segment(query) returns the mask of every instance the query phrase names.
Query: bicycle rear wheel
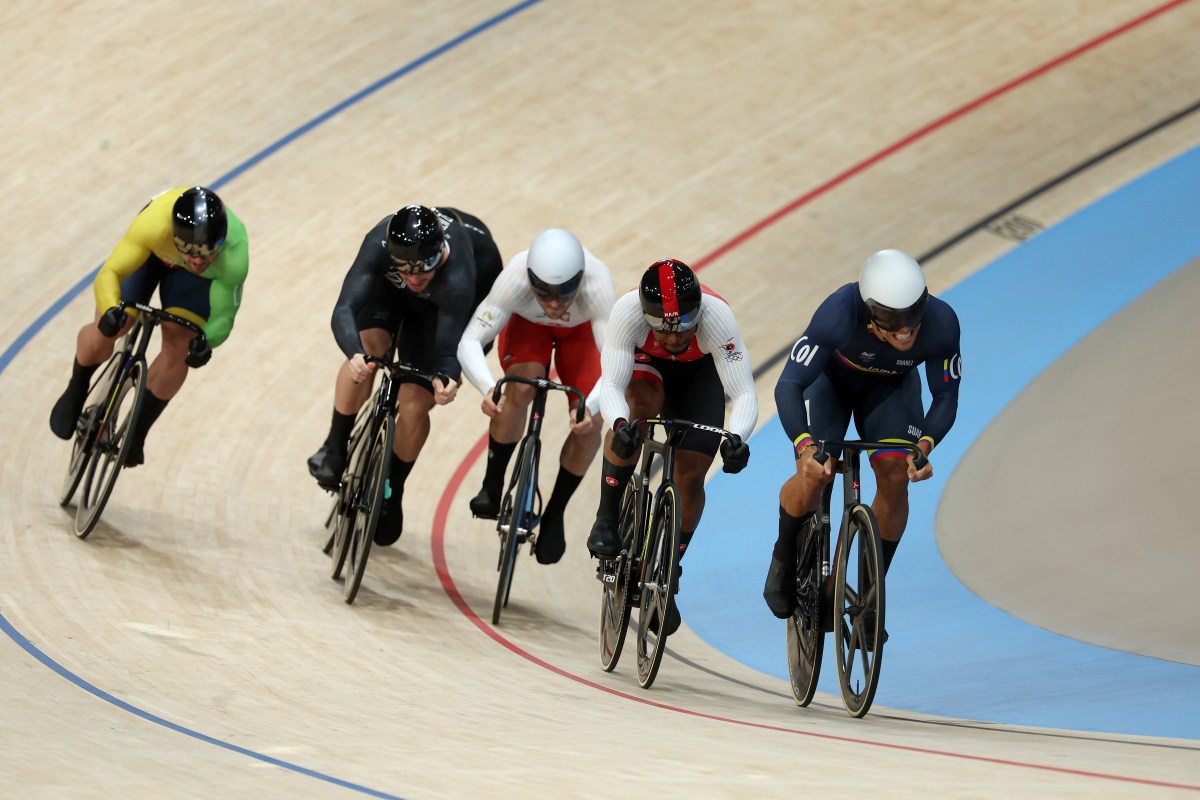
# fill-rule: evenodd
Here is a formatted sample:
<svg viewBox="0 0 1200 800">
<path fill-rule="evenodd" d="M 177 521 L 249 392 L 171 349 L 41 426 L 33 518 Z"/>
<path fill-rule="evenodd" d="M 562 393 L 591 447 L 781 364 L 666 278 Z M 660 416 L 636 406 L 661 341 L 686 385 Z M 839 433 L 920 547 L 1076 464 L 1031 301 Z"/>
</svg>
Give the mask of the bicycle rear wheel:
<svg viewBox="0 0 1200 800">
<path fill-rule="evenodd" d="M 820 543 L 825 531 L 815 515 L 801 534 L 801 543 L 797 558 L 797 606 L 786 626 L 786 643 L 790 684 L 795 703 L 804 708 L 812 701 L 818 684 L 825 639 L 820 623 L 823 601 L 822 588 L 823 580 L 820 561 Z"/>
<path fill-rule="evenodd" d="M 104 399 L 108 404 L 107 413 L 101 410 L 91 454 L 82 478 L 82 492 L 76 512 L 75 527 L 76 535 L 82 539 L 87 537 L 96 525 L 110 496 L 129 449 L 129 433 L 140 416 L 146 390 L 146 363 L 138 358 L 123 375 L 114 395 Z"/>
<path fill-rule="evenodd" d="M 361 585 L 366 565 L 386 494 L 394 434 L 394 420 L 386 415 L 374 436 L 363 444 L 364 453 L 356 477 L 357 488 L 352 499 L 352 520 L 349 526 L 346 559 L 347 573 L 343 587 L 344 601 L 349 604 L 353 602 Z"/>
<path fill-rule="evenodd" d="M 666 485 L 658 497 L 649 550 L 643 561 L 637 637 L 639 685 L 648 689 L 655 679 L 664 652 L 667 635 L 665 625 L 668 618 L 668 609 L 673 597 L 680 536 L 679 504 L 675 486 Z"/>
<path fill-rule="evenodd" d="M 501 541 L 498 569 L 499 573 L 491 623 L 498 624 L 502 609 L 507 607 L 517 556 L 518 548 L 523 535 L 528 536 L 532 525 L 534 499 L 536 488 L 536 450 L 526 438 L 521 444 L 517 467 L 517 478 L 511 493 L 505 500 L 504 506 L 507 513 L 500 513 L 498 524 Z"/>
<path fill-rule="evenodd" d="M 857 718 L 864 716 L 870 708 L 877 689 L 882 664 L 885 612 L 885 588 L 878 524 L 870 507 L 859 504 L 847 510 L 837 552 L 834 592 L 835 636 L 837 643 L 837 664 L 843 702 L 848 713 Z"/>
<path fill-rule="evenodd" d="M 609 673 L 616 667 L 626 638 L 631 610 L 631 568 L 634 560 L 634 529 L 636 522 L 636 487 L 641 479 L 635 474 L 625 488 L 620 507 L 618 530 L 621 540 L 621 554 L 607 565 L 602 565 L 603 589 L 599 633 L 600 661 L 603 669 Z"/>
</svg>

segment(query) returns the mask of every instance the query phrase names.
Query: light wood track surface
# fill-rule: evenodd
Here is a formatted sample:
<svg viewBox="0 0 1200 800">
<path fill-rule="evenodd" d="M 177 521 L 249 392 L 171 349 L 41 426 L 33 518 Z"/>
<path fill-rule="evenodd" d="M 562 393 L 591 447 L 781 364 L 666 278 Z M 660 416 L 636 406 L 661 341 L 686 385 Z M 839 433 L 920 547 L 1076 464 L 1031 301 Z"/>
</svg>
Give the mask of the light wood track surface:
<svg viewBox="0 0 1200 800">
<path fill-rule="evenodd" d="M 455 205 L 486 220 L 507 259 L 547 226 L 566 226 L 611 267 L 622 290 L 654 259 L 671 256 L 703 265 L 703 280 L 730 301 L 756 363 L 788 345 L 822 299 L 879 247 L 927 251 L 1032 189 L 1198 100 L 1200 4 L 1137 2 L 582 3 L 548 0 L 523 7 L 253 162 L 246 161 L 370 85 L 510 8 L 502 2 L 292 4 L 250 1 L 242 4 L 8 3 L 0 13 L 1 115 L 0 194 L 7 312 L 0 321 L 0 343 L 12 357 L 1 374 L 0 607 L 9 635 L 0 639 L 0 784 L 11 797 L 407 797 L 790 796 L 800 791 L 895 797 L 1145 797 L 1200 783 L 1195 743 L 948 724 L 882 708 L 854 722 L 827 696 L 806 712 L 793 707 L 786 685 L 730 661 L 682 629 L 671 647 L 692 662 L 741 683 L 668 659 L 651 691 L 639 691 L 628 663 L 605 675 L 595 662 L 599 587 L 582 543 L 596 505 L 596 465 L 568 510 L 568 554 L 549 569 L 521 560 L 510 606 L 494 636 L 470 617 L 490 611 L 497 550 L 491 524 L 470 519 L 465 505 L 482 473 L 475 460 L 449 504 L 443 538 L 433 536 L 438 501 L 486 429 L 473 389 L 434 415 L 434 430 L 406 490 L 406 533 L 396 546 L 373 553 L 360 599 L 346 607 L 320 550 L 328 501 L 303 466 L 324 435 L 339 357 L 327 320 L 342 277 L 368 227 L 407 202 Z M 67 379 L 76 331 L 92 313 L 91 291 L 75 294 L 42 326 L 37 320 L 104 258 L 148 196 L 176 184 L 213 182 L 244 165 L 219 191 L 249 229 L 252 271 L 233 336 L 173 402 L 147 443 L 147 465 L 123 475 L 99 529 L 79 542 L 56 498 L 68 450 L 47 431 L 46 414 Z M 1024 213 L 1048 225 L 1197 143 L 1200 123 L 1188 116 L 1036 200 Z M 982 232 L 925 265 L 936 294 L 1013 246 Z M 557 414 L 546 426 L 548 465 L 566 428 Z M 759 381 L 763 418 L 773 412 L 774 369 Z"/>
</svg>

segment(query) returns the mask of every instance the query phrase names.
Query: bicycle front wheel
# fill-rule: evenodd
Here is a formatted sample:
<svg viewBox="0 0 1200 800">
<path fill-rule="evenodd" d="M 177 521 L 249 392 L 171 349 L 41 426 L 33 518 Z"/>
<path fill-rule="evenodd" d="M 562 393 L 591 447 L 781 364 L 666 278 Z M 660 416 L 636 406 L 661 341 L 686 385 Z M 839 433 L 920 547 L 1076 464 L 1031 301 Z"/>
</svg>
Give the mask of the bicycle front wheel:
<svg viewBox="0 0 1200 800">
<path fill-rule="evenodd" d="M 797 606 L 786 626 L 786 643 L 790 684 L 795 702 L 800 708 L 809 705 L 817 689 L 825 639 L 821 626 L 822 605 L 827 603 L 822 593 L 823 577 L 821 573 L 820 548 L 821 537 L 828 534 L 814 516 L 801 534 L 801 544 L 798 549 L 796 578 Z"/>
<path fill-rule="evenodd" d="M 365 410 L 360 412 L 348 444 L 347 468 L 341 477 L 338 490 L 334 494 L 334 499 L 326 527 L 331 529 L 330 537 L 324 549 L 331 558 L 331 577 L 335 580 L 341 578 L 349 550 L 355 516 L 355 501 L 365 473 L 362 461 L 374 439 L 369 439 L 370 417 L 369 412 Z M 369 409 L 371 404 L 365 404 L 363 409 Z"/>
<path fill-rule="evenodd" d="M 504 504 L 507 512 L 499 516 L 498 526 L 501 542 L 498 566 L 498 580 L 492 615 L 492 624 L 498 624 L 502 609 L 507 607 L 521 537 L 528 537 L 532 526 L 536 485 L 536 450 L 527 439 L 521 443 L 517 467 L 518 471 L 512 494 Z"/>
<path fill-rule="evenodd" d="M 373 438 L 363 443 L 365 451 L 359 463 L 360 471 L 350 479 L 357 487 L 351 502 L 353 515 L 346 547 L 346 563 L 347 573 L 343 587 L 344 601 L 349 604 L 353 602 L 360 588 L 369 554 L 386 496 L 394 435 L 394 421 L 390 416 L 385 416 Z"/>
<path fill-rule="evenodd" d="M 657 500 L 651 528 L 649 548 L 643 561 L 637 637 L 639 685 L 648 689 L 655 679 L 662 659 L 668 634 L 666 627 L 675 587 L 680 535 L 679 503 L 676 488 L 668 483 L 662 490 Z"/>
<path fill-rule="evenodd" d="M 82 477 L 82 492 L 76 512 L 75 531 L 80 539 L 86 538 L 95 527 L 110 496 L 127 454 L 130 443 L 129 434 L 139 419 L 146 391 L 146 363 L 139 359 L 134 361 L 122 377 L 113 394 L 106 397 L 107 413 L 101 409 L 91 453 Z"/>
<path fill-rule="evenodd" d="M 85 408 L 78 427 L 73 436 L 71 456 L 60 494 L 59 504 L 65 506 L 70 502 L 83 478 L 91 458 L 93 451 L 99 415 L 99 408 L 96 404 Z"/>
<path fill-rule="evenodd" d="M 885 587 L 878 523 L 870 507 L 859 504 L 847 510 L 837 551 L 834 591 L 834 631 L 837 642 L 837 664 L 843 702 L 848 713 L 857 718 L 864 716 L 871 706 L 879 681 L 883 652 L 885 612 Z"/>
<path fill-rule="evenodd" d="M 113 375 L 125 357 L 125 352 L 118 352 L 111 357 L 99 375 L 95 377 L 89 391 L 84 410 L 78 422 L 72 440 L 72 452 L 60 494 L 60 505 L 65 506 L 70 502 L 83 478 L 92 455 L 102 407 L 111 393 L 111 383 Z"/>
<path fill-rule="evenodd" d="M 600 665 L 606 672 L 610 672 L 616 667 L 626 638 L 631 610 L 631 567 L 633 562 L 634 530 L 636 523 L 636 489 L 640 478 L 635 474 L 625 488 L 620 507 L 618 530 L 621 540 L 621 555 L 607 565 L 602 565 L 603 590 L 599 631 Z"/>
</svg>

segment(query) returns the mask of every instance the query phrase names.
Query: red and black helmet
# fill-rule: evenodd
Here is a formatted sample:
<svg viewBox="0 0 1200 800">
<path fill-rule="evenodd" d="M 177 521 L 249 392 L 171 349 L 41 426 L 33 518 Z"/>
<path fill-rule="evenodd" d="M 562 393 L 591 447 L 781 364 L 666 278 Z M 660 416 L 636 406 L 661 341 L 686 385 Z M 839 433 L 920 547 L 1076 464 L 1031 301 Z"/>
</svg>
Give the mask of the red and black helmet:
<svg viewBox="0 0 1200 800">
<path fill-rule="evenodd" d="M 700 317 L 702 294 L 700 284 L 694 272 L 686 263 L 673 259 L 666 259 L 655 262 L 647 269 L 642 278 L 639 291 L 642 312 L 647 322 L 654 330 L 671 333 L 685 332 L 695 327 Z"/>
</svg>

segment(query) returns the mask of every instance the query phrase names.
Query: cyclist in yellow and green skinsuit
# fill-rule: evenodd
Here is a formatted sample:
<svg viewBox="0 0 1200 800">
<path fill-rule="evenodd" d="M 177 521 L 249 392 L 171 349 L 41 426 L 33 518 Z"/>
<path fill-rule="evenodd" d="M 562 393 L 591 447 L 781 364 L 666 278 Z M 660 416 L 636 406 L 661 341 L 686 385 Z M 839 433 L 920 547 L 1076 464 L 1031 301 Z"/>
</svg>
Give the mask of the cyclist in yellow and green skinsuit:
<svg viewBox="0 0 1200 800">
<path fill-rule="evenodd" d="M 147 303 L 157 287 L 163 309 L 201 325 L 205 336 L 198 336 L 179 325 L 165 322 L 161 327 L 162 350 L 149 367 L 146 394 L 138 426 L 130 435 L 130 449 L 124 466 L 131 467 L 144 463 L 143 446 L 147 431 L 181 387 L 189 370 L 207 364 L 213 349 L 223 343 L 230 334 L 248 271 L 248 244 L 245 227 L 212 190 L 202 187 L 180 187 L 157 195 L 140 211 L 99 271 L 93 285 L 96 304 L 94 321 L 80 328 L 71 380 L 50 414 L 50 428 L 61 439 L 71 438 L 85 403 L 91 376 L 112 354 L 116 338 L 132 326 L 134 312 L 121 312 L 117 307 L 121 299 Z"/>
</svg>

